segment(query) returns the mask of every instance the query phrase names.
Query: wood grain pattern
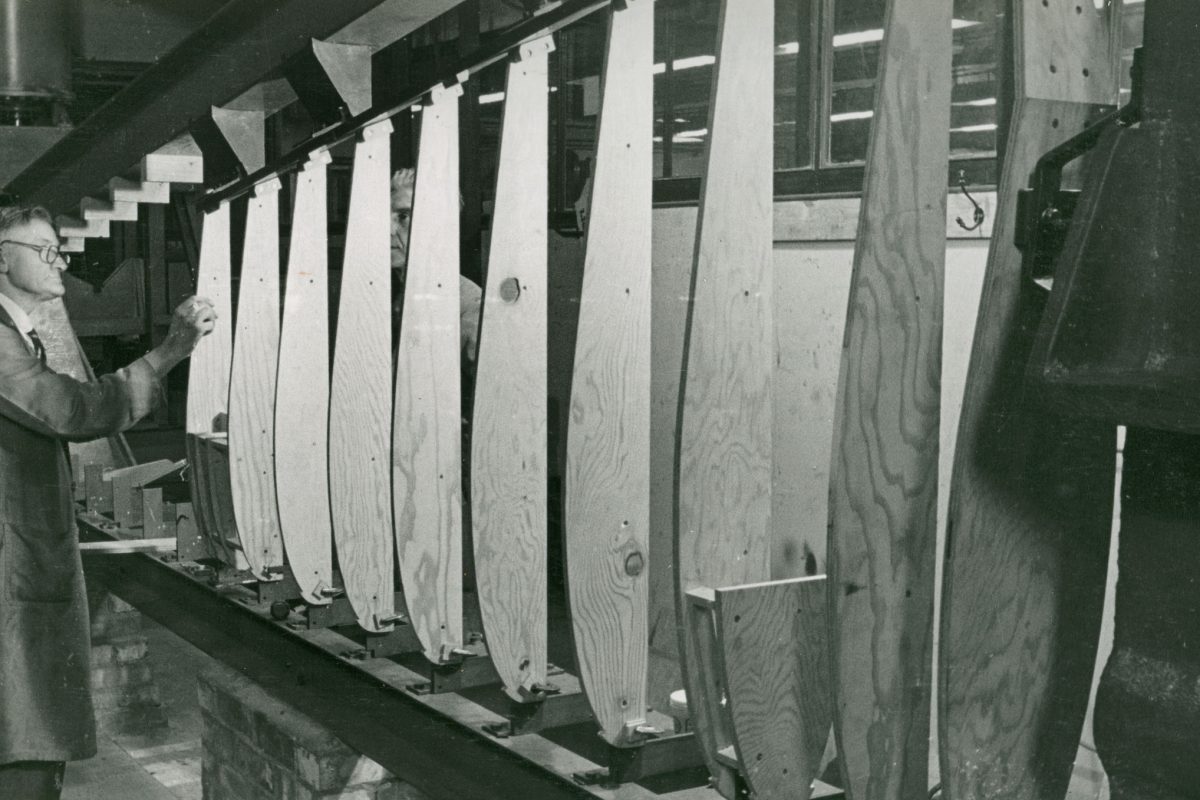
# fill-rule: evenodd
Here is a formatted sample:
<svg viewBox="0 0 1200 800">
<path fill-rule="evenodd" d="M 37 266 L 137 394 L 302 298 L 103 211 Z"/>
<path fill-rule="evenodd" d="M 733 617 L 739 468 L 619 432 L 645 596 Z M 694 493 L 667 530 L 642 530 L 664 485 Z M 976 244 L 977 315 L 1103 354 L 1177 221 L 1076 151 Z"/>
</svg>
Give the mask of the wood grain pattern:
<svg viewBox="0 0 1200 800">
<path fill-rule="evenodd" d="M 1069 90 L 1047 87 L 1045 75 L 1032 76 L 1018 68 L 1017 94 L 958 435 L 949 507 L 939 657 L 940 764 L 945 795 L 952 800 L 1060 800 L 1065 795 L 1088 701 L 1102 612 L 1115 464 L 1115 433 L 1111 426 L 1063 419 L 1039 411 L 1021 388 L 1033 333 L 1045 302 L 1041 292 L 1023 281 L 1021 255 L 1014 245 L 1017 190 L 1024 187 L 1039 156 L 1081 130 L 1087 119 L 1092 87 L 1069 103 Z M 1100 14 L 1088 3 L 1078 15 L 1073 6 L 1021 1 L 1016 7 L 1016 64 L 1026 63 L 1022 52 L 1036 41 L 1046 54 L 1103 60 L 1108 36 L 1087 15 Z M 1070 30 L 1062 19 L 1077 20 L 1080 27 L 1052 43 L 1044 38 L 1045 30 Z"/>
<path fill-rule="evenodd" d="M 231 364 L 228 431 L 231 502 L 246 558 L 253 574 L 261 580 L 275 580 L 281 576 L 269 568 L 283 566 L 283 547 L 276 494 L 274 409 L 280 337 L 279 246 L 279 183 L 277 179 L 258 185 L 248 203 L 238 301 L 237 325 Z"/>
<path fill-rule="evenodd" d="M 153 153 L 147 154 L 141 161 L 141 177 L 143 181 L 166 183 L 204 183 L 203 157 L 198 146 L 189 134 L 184 134 Z"/>
<path fill-rule="evenodd" d="M 611 744 L 621 744 L 645 718 L 647 702 L 649 544 L 651 235 L 653 2 L 640 0 L 612 13 L 606 53 L 596 161 L 591 196 L 568 429 L 565 535 L 570 609 L 580 680 L 605 738 Z"/>
<path fill-rule="evenodd" d="M 191 460 L 193 504 L 200 529 L 214 551 L 222 555 L 227 564 L 240 568 L 248 565 L 241 553 L 230 548 L 226 540 L 237 537 L 236 529 L 222 530 L 220 526 L 226 520 L 218 515 L 213 498 L 214 477 L 208 472 L 211 461 L 207 448 L 190 438 L 212 433 L 220 416 L 227 413 L 232 355 L 232 298 L 230 254 L 230 211 L 227 203 L 223 203 L 205 215 L 201 239 L 200 260 L 196 282 L 196 294 L 211 301 L 218 320 L 213 332 L 201 339 L 190 358 L 185 426 L 191 446 L 188 455 Z"/>
<path fill-rule="evenodd" d="M 890 0 L 887 13 L 839 379 L 830 480 L 828 559 L 831 657 L 834 672 L 835 728 L 849 799 L 906 800 L 927 794 L 940 398 L 940 384 L 951 61 L 951 7 L 917 0 Z"/>
<path fill-rule="evenodd" d="M 547 279 L 548 55 L 554 44 L 548 36 L 523 48 L 520 59 L 508 66 L 495 204 L 476 371 L 471 444 L 471 496 L 476 585 L 489 654 L 509 696 L 519 700 L 536 684 L 546 682 L 547 640 L 547 353 Z"/>
<path fill-rule="evenodd" d="M 393 629 L 391 624 L 383 621 L 394 613 L 394 586 L 391 521 L 390 440 L 391 353 L 390 330 L 390 201 L 389 146 L 390 122 L 384 120 L 365 129 L 355 151 L 330 396 L 329 439 L 329 478 L 334 537 L 347 596 L 363 628 L 374 633 Z"/>
<path fill-rule="evenodd" d="M 717 634 L 715 591 L 705 586 L 687 590 L 681 604 L 681 624 L 693 644 L 685 667 L 684 676 L 689 681 L 686 695 L 691 727 L 709 768 L 711 787 L 728 800 L 735 800 L 739 795 L 739 765 L 734 745 L 733 723 L 729 703 L 720 643 Z M 700 687 L 702 691 L 693 691 L 693 687 Z"/>
<path fill-rule="evenodd" d="M 277 434 L 275 444 L 276 489 L 283 542 L 294 577 L 306 602 L 310 604 L 328 604 L 331 598 L 321 590 L 332 588 L 332 524 L 329 497 L 328 451 L 329 385 L 329 311 L 326 189 L 328 154 L 324 152 L 298 173 L 280 337 L 274 423 Z"/>
<path fill-rule="evenodd" d="M 448 659 L 448 650 L 462 646 L 462 527 L 461 394 L 459 360 L 459 251 L 458 104 L 462 86 L 436 87 L 423 107 L 413 212 L 397 360 L 392 448 L 393 514 L 400 573 L 411 622 L 428 659 L 436 664 Z"/>
<path fill-rule="evenodd" d="M 772 374 L 774 351 L 772 248 L 773 4 L 771 0 L 722 2 L 719 50 L 710 115 L 707 167 L 703 182 L 685 338 L 679 417 L 675 551 L 675 578 L 682 616 L 686 594 L 691 588 L 736 585 L 769 579 L 772 447 Z M 713 725 L 700 698 L 710 691 L 693 668 L 700 655 L 691 627 L 681 618 L 679 628 L 684 677 L 696 728 Z M 707 764 L 715 777 L 722 769 L 714 753 L 704 747 Z"/>
<path fill-rule="evenodd" d="M 744 778 L 754 796 L 776 800 L 808 800 L 832 724 L 832 703 L 829 678 L 826 609 L 826 577 L 819 576 L 721 589 L 715 591 L 715 619 L 735 745 Z"/>
</svg>

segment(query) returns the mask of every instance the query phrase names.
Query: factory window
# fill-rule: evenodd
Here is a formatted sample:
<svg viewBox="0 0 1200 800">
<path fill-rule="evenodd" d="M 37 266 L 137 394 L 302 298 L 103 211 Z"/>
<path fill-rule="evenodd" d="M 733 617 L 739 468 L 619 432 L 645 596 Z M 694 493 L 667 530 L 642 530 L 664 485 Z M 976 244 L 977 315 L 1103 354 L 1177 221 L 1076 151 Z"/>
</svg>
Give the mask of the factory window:
<svg viewBox="0 0 1200 800">
<path fill-rule="evenodd" d="M 778 194 L 812 194 L 859 191 L 869 138 L 885 12 L 885 0 L 775 0 L 775 162 Z M 659 0 L 656 24 L 658 48 L 656 86 L 656 160 L 659 200 L 694 200 L 703 163 L 719 11 L 719 0 Z M 997 0 L 954 0 L 951 176 L 961 168 L 971 183 L 994 181 L 997 119 Z"/>
</svg>

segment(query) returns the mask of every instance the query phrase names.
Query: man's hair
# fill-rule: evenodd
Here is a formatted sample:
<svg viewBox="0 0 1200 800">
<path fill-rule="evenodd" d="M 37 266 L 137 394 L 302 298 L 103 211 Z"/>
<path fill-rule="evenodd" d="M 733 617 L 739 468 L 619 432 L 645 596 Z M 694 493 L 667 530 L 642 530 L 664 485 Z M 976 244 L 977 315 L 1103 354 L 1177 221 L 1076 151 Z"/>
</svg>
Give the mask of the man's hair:
<svg viewBox="0 0 1200 800">
<path fill-rule="evenodd" d="M 53 221 L 49 211 L 43 207 L 21 204 L 0 206 L 0 239 L 7 238 L 7 234 L 11 229 L 25 225 L 35 220 L 41 220 L 53 226 Z"/>
</svg>

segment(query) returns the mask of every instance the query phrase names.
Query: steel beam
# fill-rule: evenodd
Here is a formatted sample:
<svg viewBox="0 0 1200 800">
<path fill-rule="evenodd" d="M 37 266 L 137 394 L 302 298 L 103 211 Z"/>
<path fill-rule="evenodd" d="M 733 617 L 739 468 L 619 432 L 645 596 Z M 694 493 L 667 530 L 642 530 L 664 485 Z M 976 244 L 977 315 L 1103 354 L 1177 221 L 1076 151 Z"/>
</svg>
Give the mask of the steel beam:
<svg viewBox="0 0 1200 800">
<path fill-rule="evenodd" d="M 56 213 L 70 212 L 84 195 L 99 192 L 114 175 L 122 174 L 145 156 L 179 135 L 191 121 L 241 94 L 309 46 L 312 39 L 335 37 L 366 13 L 387 5 L 405 6 L 402 23 L 412 27 L 387 32 L 395 40 L 456 5 L 458 0 L 252 0 L 230 0 L 211 19 L 84 122 L 67 134 L 7 185 L 7 191 L 26 201 L 46 206 Z"/>
<path fill-rule="evenodd" d="M 289 703 L 324 726 L 353 749 L 369 757 L 432 798 L 451 800 L 478 798 L 522 800 L 595 800 L 596 795 L 565 777 L 516 754 L 485 733 L 463 725 L 407 693 L 332 654 L 287 629 L 226 598 L 172 566 L 148 555 L 94 555 L 84 552 L 84 567 L 89 582 L 96 582 L 203 651 L 251 678 L 285 703 Z M 83 525 L 86 534 L 104 538 L 108 537 Z"/>
</svg>

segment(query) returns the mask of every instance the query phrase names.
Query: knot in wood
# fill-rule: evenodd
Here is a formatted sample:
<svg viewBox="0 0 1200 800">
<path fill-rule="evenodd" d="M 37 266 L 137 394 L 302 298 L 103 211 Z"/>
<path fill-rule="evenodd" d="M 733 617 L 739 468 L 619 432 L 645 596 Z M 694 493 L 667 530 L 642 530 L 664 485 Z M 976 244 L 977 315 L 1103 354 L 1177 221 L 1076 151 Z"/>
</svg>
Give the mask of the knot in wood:
<svg viewBox="0 0 1200 800">
<path fill-rule="evenodd" d="M 520 295 L 521 291 L 518 279 L 514 277 L 510 277 L 502 282 L 500 286 L 500 296 L 503 301 L 507 303 L 512 303 L 516 302 Z"/>
</svg>

